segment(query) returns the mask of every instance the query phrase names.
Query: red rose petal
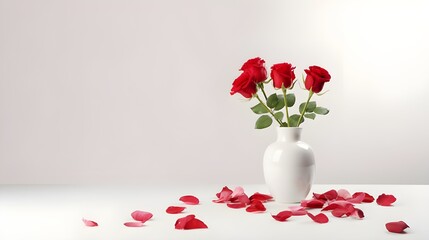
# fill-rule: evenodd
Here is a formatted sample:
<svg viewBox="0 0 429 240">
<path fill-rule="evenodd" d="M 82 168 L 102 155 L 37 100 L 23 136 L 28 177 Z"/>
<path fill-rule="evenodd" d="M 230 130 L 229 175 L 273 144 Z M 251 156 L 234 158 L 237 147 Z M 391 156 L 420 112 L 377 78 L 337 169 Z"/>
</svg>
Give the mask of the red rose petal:
<svg viewBox="0 0 429 240">
<path fill-rule="evenodd" d="M 393 195 L 389 195 L 383 194 L 379 196 L 376 201 L 378 205 L 385 206 L 389 206 L 396 201 L 396 199 Z"/>
<path fill-rule="evenodd" d="M 171 214 L 175 214 L 183 212 L 184 209 L 185 211 L 186 207 L 174 206 L 169 206 L 166 210 L 167 213 Z"/>
<path fill-rule="evenodd" d="M 82 220 L 85 226 L 91 227 L 95 227 L 98 226 L 98 223 L 94 221 L 90 220 L 89 220 L 82 218 Z"/>
<path fill-rule="evenodd" d="M 327 206 L 320 211 L 333 210 L 337 208 L 344 208 L 350 205 L 353 206 L 353 204 L 347 201 L 341 200 L 337 200 L 339 201 L 335 201 L 328 204 L 328 206 Z"/>
<path fill-rule="evenodd" d="M 362 193 L 356 193 L 350 198 L 345 200 L 351 203 L 362 203 L 365 198 L 365 193 L 361 192 Z"/>
<path fill-rule="evenodd" d="M 305 207 L 299 206 L 289 206 L 289 208 L 291 211 L 293 216 L 299 216 L 306 215 L 307 213 L 307 211 L 303 208 Z"/>
<path fill-rule="evenodd" d="M 409 227 L 406 223 L 402 221 L 397 221 L 399 222 L 390 222 L 385 224 L 386 228 L 389 232 L 398 233 L 404 233 L 404 229 L 409 228 Z"/>
<path fill-rule="evenodd" d="M 217 200 L 213 200 L 213 202 L 218 203 L 223 203 L 229 201 L 233 192 L 233 191 L 226 186 L 221 190 L 222 191 L 218 193 L 215 195 L 219 198 Z"/>
<path fill-rule="evenodd" d="M 336 208 L 331 212 L 333 216 L 340 218 L 344 216 L 347 216 L 348 211 L 347 209 L 342 207 L 337 207 L 339 208 Z"/>
<path fill-rule="evenodd" d="M 322 208 L 324 206 L 325 202 L 325 201 L 320 200 L 316 199 L 312 199 L 308 200 L 303 200 L 301 201 L 301 205 L 302 207 L 313 208 Z"/>
<path fill-rule="evenodd" d="M 287 211 L 282 211 L 280 212 L 276 215 L 272 215 L 273 218 L 278 221 L 283 222 L 287 220 L 287 219 L 293 215 L 291 211 L 285 210 Z"/>
<path fill-rule="evenodd" d="M 318 223 L 327 223 L 329 220 L 327 216 L 323 213 L 320 213 L 315 216 L 313 214 L 309 213 L 306 214 L 314 221 Z"/>
<path fill-rule="evenodd" d="M 153 215 L 152 213 L 138 210 L 137 210 L 132 213 L 131 214 L 131 215 L 134 220 L 139 221 L 143 223 L 147 221 L 148 220 L 153 217 Z"/>
<path fill-rule="evenodd" d="M 357 208 L 355 208 L 353 212 L 352 212 L 350 216 L 354 217 L 355 218 L 361 219 L 364 218 L 364 214 L 362 210 Z"/>
<path fill-rule="evenodd" d="M 185 230 L 196 229 L 208 228 L 206 224 L 200 220 L 196 218 L 194 218 L 190 220 L 185 224 L 184 228 Z"/>
<path fill-rule="evenodd" d="M 337 199 L 338 195 L 337 191 L 333 189 L 331 190 L 330 190 L 322 194 L 313 193 L 314 198 L 321 200 L 333 200 Z"/>
<path fill-rule="evenodd" d="M 362 202 L 369 203 L 373 202 L 374 201 L 374 197 L 365 192 L 363 192 L 365 194 L 365 196 Z M 356 196 L 357 195 L 361 193 L 363 193 L 361 192 L 357 192 L 353 194 L 352 198 L 355 198 Z"/>
<path fill-rule="evenodd" d="M 250 206 L 246 208 L 246 211 L 249 212 L 262 212 L 266 210 L 266 209 L 262 202 L 258 200 L 255 200 L 251 202 Z"/>
<path fill-rule="evenodd" d="M 144 223 L 139 221 L 137 222 L 125 222 L 124 225 L 128 227 L 140 227 L 144 226 Z"/>
<path fill-rule="evenodd" d="M 247 204 L 242 202 L 237 202 L 235 203 L 227 203 L 227 206 L 230 208 L 236 209 L 243 208 L 247 206 Z"/>
<path fill-rule="evenodd" d="M 256 200 L 263 202 L 266 202 L 273 199 L 273 197 L 269 195 L 260 193 L 258 192 L 255 193 L 251 196 L 249 198 L 251 201 Z"/>
<path fill-rule="evenodd" d="M 348 190 L 343 189 L 339 189 L 341 190 L 338 190 L 338 199 L 340 200 L 344 200 L 348 199 L 352 197 Z"/>
<path fill-rule="evenodd" d="M 181 197 L 178 199 L 186 204 L 191 205 L 195 205 L 199 204 L 199 199 L 197 197 L 190 195 L 186 195 Z"/>
<path fill-rule="evenodd" d="M 195 215 L 191 214 L 189 215 L 188 215 L 184 217 L 177 219 L 175 223 L 175 229 L 185 229 L 186 224 L 190 221 L 190 220 L 195 219 Z"/>
</svg>

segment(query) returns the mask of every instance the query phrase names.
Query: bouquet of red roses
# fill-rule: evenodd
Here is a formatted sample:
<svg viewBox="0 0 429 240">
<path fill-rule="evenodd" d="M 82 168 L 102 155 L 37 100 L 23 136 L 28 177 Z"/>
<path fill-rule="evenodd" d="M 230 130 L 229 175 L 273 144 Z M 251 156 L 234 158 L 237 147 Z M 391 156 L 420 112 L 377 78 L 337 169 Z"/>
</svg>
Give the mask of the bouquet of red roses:
<svg viewBox="0 0 429 240">
<path fill-rule="evenodd" d="M 292 90 L 296 82 L 295 73 L 294 74 L 295 67 L 288 63 L 282 63 L 274 64 L 271 68 L 270 78 L 267 77 L 267 71 L 264 65 L 265 61 L 259 57 L 251 59 L 244 63 L 240 70 L 243 71 L 239 77 L 234 80 L 230 94 L 240 93 L 244 97 L 248 99 L 255 98 L 260 102 L 250 109 L 257 114 L 263 114 L 256 120 L 255 128 L 260 129 L 267 128 L 272 124 L 273 120 L 277 121 L 280 127 L 299 127 L 305 118 L 315 120 L 316 114 L 325 115 L 329 113 L 328 109 L 317 105 L 315 101 L 310 101 L 314 94 L 320 95 L 325 83 L 330 81 L 331 77 L 327 70 L 318 66 L 311 66 L 305 70 L 306 76 L 303 80 L 305 88 L 309 92 L 307 101 L 300 104 L 299 109 L 299 114 L 289 115 L 289 108 L 295 105 L 296 98 L 294 93 L 288 93 L 288 90 Z M 271 83 L 271 80 L 275 90 L 281 90 L 282 94 L 273 93 L 268 97 L 263 85 Z M 264 100 L 258 94 L 259 90 L 263 93 Z M 283 107 L 285 109 L 283 114 Z"/>
</svg>

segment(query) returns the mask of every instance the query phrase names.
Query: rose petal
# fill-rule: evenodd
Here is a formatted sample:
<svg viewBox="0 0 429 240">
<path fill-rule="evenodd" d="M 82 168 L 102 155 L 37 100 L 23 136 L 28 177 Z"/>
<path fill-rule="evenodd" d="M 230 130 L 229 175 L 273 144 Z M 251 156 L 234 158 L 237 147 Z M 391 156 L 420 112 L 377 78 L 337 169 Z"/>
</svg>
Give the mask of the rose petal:
<svg viewBox="0 0 429 240">
<path fill-rule="evenodd" d="M 393 195 L 389 195 L 383 194 L 379 196 L 376 201 L 378 205 L 385 206 L 389 206 L 396 201 L 396 199 Z"/>
<path fill-rule="evenodd" d="M 246 207 L 247 205 L 246 203 L 238 202 L 234 203 L 227 203 L 227 206 L 234 209 L 237 209 Z"/>
<path fill-rule="evenodd" d="M 272 215 L 273 218 L 278 221 L 283 222 L 287 220 L 287 219 L 293 215 L 291 211 L 285 210 L 287 211 L 282 211 L 280 212 L 276 215 Z"/>
<path fill-rule="evenodd" d="M 251 201 L 256 200 L 263 202 L 266 202 L 273 199 L 273 197 L 269 195 L 260 193 L 258 192 L 255 193 L 251 196 L 249 198 Z"/>
<path fill-rule="evenodd" d="M 169 206 L 166 210 L 167 213 L 171 214 L 175 214 L 183 212 L 184 209 L 186 209 L 186 207 L 174 206 Z"/>
<path fill-rule="evenodd" d="M 335 201 L 328 204 L 328 206 L 327 206 L 320 211 L 322 211 L 333 210 L 337 208 L 341 208 L 340 207 L 344 208 L 350 205 L 353 206 L 353 204 L 347 201 L 343 200 L 337 200 L 339 201 Z"/>
<path fill-rule="evenodd" d="M 331 190 L 330 190 L 322 194 L 313 193 L 314 198 L 321 200 L 333 200 L 337 199 L 338 195 L 337 191 L 333 189 Z"/>
<path fill-rule="evenodd" d="M 218 193 L 215 195 L 219 198 L 217 200 L 213 200 L 213 202 L 218 203 L 223 203 L 229 201 L 233 192 L 233 191 L 226 186 L 221 190 L 222 191 Z"/>
<path fill-rule="evenodd" d="M 355 218 L 361 219 L 364 218 L 364 214 L 362 210 L 357 208 L 355 208 L 353 212 L 352 212 L 350 216 L 354 217 Z"/>
<path fill-rule="evenodd" d="M 128 227 L 140 227 L 144 226 L 144 223 L 139 221 L 137 222 L 125 222 L 124 225 Z"/>
<path fill-rule="evenodd" d="M 249 212 L 262 212 L 266 210 L 266 209 L 262 202 L 258 200 L 255 200 L 251 202 L 250 206 L 246 208 L 246 211 Z"/>
<path fill-rule="evenodd" d="M 369 203 L 373 202 L 374 201 L 374 197 L 365 192 L 363 192 L 365 194 L 365 196 L 362 202 Z M 353 194 L 352 198 L 355 198 L 356 196 L 357 195 L 361 193 L 363 193 L 361 192 L 357 192 Z"/>
<path fill-rule="evenodd" d="M 195 219 L 195 215 L 191 214 L 189 215 L 188 215 L 184 217 L 177 219 L 175 223 L 175 229 L 185 229 L 186 224 L 190 221 L 190 220 Z"/>
<path fill-rule="evenodd" d="M 351 203 L 362 203 L 365 198 L 365 193 L 361 192 L 362 193 L 356 193 L 350 198 L 345 200 Z"/>
<path fill-rule="evenodd" d="M 233 198 L 244 194 L 244 190 L 243 188 L 239 186 L 240 187 L 236 187 L 232 193 L 231 196 Z"/>
<path fill-rule="evenodd" d="M 386 228 L 389 232 L 398 233 L 402 233 L 405 231 L 403 230 L 410 227 L 406 224 L 406 223 L 402 221 L 397 221 L 399 222 L 390 222 L 385 224 Z"/>
<path fill-rule="evenodd" d="M 196 229 L 208 228 L 206 224 L 200 220 L 196 218 L 194 218 L 190 220 L 186 223 L 184 228 L 185 230 Z"/>
<path fill-rule="evenodd" d="M 303 208 L 305 207 L 299 206 L 291 206 L 287 207 L 291 210 L 293 216 L 299 216 L 306 215 L 307 213 L 307 211 Z"/>
<path fill-rule="evenodd" d="M 308 200 L 303 200 L 301 201 L 301 205 L 302 207 L 313 208 L 322 208 L 324 206 L 325 202 L 325 201 L 320 200 L 316 199 L 312 199 Z"/>
<path fill-rule="evenodd" d="M 353 214 L 356 210 L 353 205 L 354 204 L 348 203 L 350 204 L 342 205 L 338 205 L 333 209 L 332 214 L 333 216 L 338 217 L 343 217 L 344 215 L 348 217 L 349 216 Z"/>
<path fill-rule="evenodd" d="M 315 216 L 313 214 L 309 213 L 306 214 L 314 221 L 318 223 L 327 223 L 329 220 L 327 216 L 323 213 L 320 213 Z"/>
<path fill-rule="evenodd" d="M 137 210 L 132 213 L 131 214 L 131 215 L 134 220 L 139 221 L 143 223 L 147 221 L 148 220 L 153 217 L 153 215 L 152 213 L 138 210 Z"/>
<path fill-rule="evenodd" d="M 348 190 L 343 189 L 339 189 L 341 190 L 338 190 L 338 196 L 339 200 L 344 200 L 348 199 L 352 197 Z"/>
<path fill-rule="evenodd" d="M 178 199 L 186 204 L 191 205 L 195 205 L 199 204 L 199 199 L 197 197 L 190 195 L 186 195 L 181 197 Z"/>
<path fill-rule="evenodd" d="M 98 223 L 94 221 L 90 220 L 89 220 L 82 218 L 82 220 L 85 226 L 91 227 L 95 227 L 98 226 Z"/>
</svg>

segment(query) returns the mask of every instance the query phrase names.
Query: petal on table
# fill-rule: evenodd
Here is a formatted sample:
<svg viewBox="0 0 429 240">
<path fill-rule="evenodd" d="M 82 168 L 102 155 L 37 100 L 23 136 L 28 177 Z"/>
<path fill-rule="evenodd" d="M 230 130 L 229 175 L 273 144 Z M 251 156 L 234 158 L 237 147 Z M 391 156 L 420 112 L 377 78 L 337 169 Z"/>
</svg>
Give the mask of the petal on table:
<svg viewBox="0 0 429 240">
<path fill-rule="evenodd" d="M 244 189 L 242 187 L 238 186 L 238 188 L 237 186 L 231 194 L 231 198 L 232 198 L 243 195 L 244 193 Z"/>
<path fill-rule="evenodd" d="M 194 219 L 189 220 L 185 225 L 184 229 L 186 230 L 195 229 L 199 229 L 208 228 L 206 224 L 200 220 L 196 218 L 192 218 Z"/>
<path fill-rule="evenodd" d="M 340 189 L 339 191 L 338 189 L 338 199 L 341 200 L 345 200 L 351 198 L 352 196 L 348 190 L 344 189 Z"/>
<path fill-rule="evenodd" d="M 227 206 L 230 208 L 236 209 L 243 208 L 247 206 L 247 204 L 242 202 L 236 202 L 234 203 L 227 203 Z"/>
<path fill-rule="evenodd" d="M 365 192 L 363 192 L 365 194 L 365 196 L 362 202 L 369 203 L 373 202 L 374 201 L 374 197 L 369 194 Z M 361 193 L 363 193 L 361 192 L 357 192 L 353 194 L 352 198 L 355 198 L 356 196 L 357 195 Z"/>
<path fill-rule="evenodd" d="M 333 200 L 337 199 L 338 195 L 337 191 L 333 189 L 331 190 L 330 190 L 326 192 L 321 194 L 315 193 L 313 193 L 313 197 L 320 200 Z"/>
<path fill-rule="evenodd" d="M 221 190 L 222 191 L 218 193 L 215 195 L 219 198 L 215 200 L 213 200 L 213 202 L 218 203 L 224 203 L 230 200 L 231 196 L 233 192 L 233 191 L 226 186 Z"/>
<path fill-rule="evenodd" d="M 386 228 L 389 232 L 398 233 L 404 233 L 404 229 L 409 228 L 409 227 L 406 223 L 402 221 L 397 221 L 399 222 L 390 222 L 385 224 Z"/>
<path fill-rule="evenodd" d="M 188 215 L 184 217 L 177 219 L 175 223 L 175 229 L 185 229 L 186 224 L 190 221 L 190 220 L 195 219 L 195 215 L 191 214 L 189 215 Z"/>
<path fill-rule="evenodd" d="M 292 213 L 293 216 L 300 216 L 305 215 L 307 214 L 307 210 L 305 210 L 305 208 L 301 206 L 290 206 L 288 207 Z"/>
<path fill-rule="evenodd" d="M 186 208 L 187 207 L 173 206 L 169 206 L 166 210 L 167 213 L 171 214 L 175 214 L 183 212 Z"/>
<path fill-rule="evenodd" d="M 337 208 L 345 208 L 350 205 L 353 206 L 353 204 L 347 201 L 343 200 L 337 200 L 339 201 L 335 201 L 328 204 L 328 206 L 324 207 L 321 211 L 333 210 Z"/>
<path fill-rule="evenodd" d="M 181 197 L 178 199 L 186 204 L 191 205 L 195 205 L 199 204 L 199 199 L 197 197 L 190 195 L 186 195 Z"/>
<path fill-rule="evenodd" d="M 364 214 L 362 210 L 357 208 L 355 208 L 353 212 L 352 212 L 350 216 L 354 217 L 355 218 L 360 219 L 364 218 Z"/>
<path fill-rule="evenodd" d="M 125 222 L 124 225 L 128 227 L 140 227 L 144 226 L 144 223 L 140 221 L 136 222 Z"/>
<path fill-rule="evenodd" d="M 98 223 L 94 221 L 90 220 L 89 220 L 82 218 L 82 220 L 85 226 L 91 227 L 95 227 L 98 226 Z"/>
<path fill-rule="evenodd" d="M 251 202 L 251 203 L 246 209 L 247 212 L 262 212 L 266 210 L 266 209 L 262 202 L 258 200 L 255 200 Z"/>
<path fill-rule="evenodd" d="M 324 206 L 325 202 L 325 201 L 317 199 L 311 199 L 309 200 L 303 200 L 301 201 L 301 205 L 302 207 L 311 208 L 322 208 Z"/>
<path fill-rule="evenodd" d="M 132 211 L 131 215 L 134 220 L 139 221 L 143 223 L 152 218 L 153 216 L 153 214 L 149 212 L 137 210 L 133 212 Z"/>
<path fill-rule="evenodd" d="M 287 220 L 287 219 L 293 215 L 291 211 L 285 210 L 287 211 L 282 211 L 280 212 L 276 215 L 272 215 L 273 218 L 278 221 L 283 222 Z"/>
<path fill-rule="evenodd" d="M 366 194 L 362 192 L 360 193 L 356 193 L 350 198 L 345 200 L 351 203 L 362 203 L 365 198 Z"/>
<path fill-rule="evenodd" d="M 378 205 L 385 206 L 389 206 L 396 201 L 396 198 L 392 195 L 381 194 L 377 199 L 376 201 Z"/>
<path fill-rule="evenodd" d="M 330 220 L 328 218 L 324 213 L 320 213 L 314 216 L 313 214 L 309 213 L 306 214 L 314 221 L 318 223 L 326 223 Z"/>
<path fill-rule="evenodd" d="M 258 192 L 255 193 L 248 198 L 252 201 L 257 200 L 262 202 L 266 202 L 273 199 L 273 197 L 269 195 L 260 193 Z"/>
</svg>

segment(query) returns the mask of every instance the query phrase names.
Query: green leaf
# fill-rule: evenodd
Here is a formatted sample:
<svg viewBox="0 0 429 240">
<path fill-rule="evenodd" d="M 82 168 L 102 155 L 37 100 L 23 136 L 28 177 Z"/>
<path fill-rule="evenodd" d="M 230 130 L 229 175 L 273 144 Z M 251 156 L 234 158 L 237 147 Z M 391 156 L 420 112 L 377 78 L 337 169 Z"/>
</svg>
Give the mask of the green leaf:
<svg viewBox="0 0 429 240">
<path fill-rule="evenodd" d="M 274 115 L 277 120 L 282 121 L 282 120 L 284 116 L 283 112 L 276 112 Z"/>
<path fill-rule="evenodd" d="M 312 101 L 308 103 L 307 107 L 306 112 L 313 112 L 316 107 L 316 102 L 314 101 Z M 301 103 L 299 107 L 299 112 L 302 113 L 305 106 L 305 103 Z"/>
<path fill-rule="evenodd" d="M 263 115 L 261 116 L 257 119 L 257 120 L 255 124 L 255 128 L 257 129 L 261 129 L 269 127 L 272 123 L 272 121 L 273 121 L 271 117 L 267 115 Z"/>
<path fill-rule="evenodd" d="M 329 113 L 329 109 L 322 107 L 317 107 L 314 109 L 314 113 L 322 115 L 325 115 Z"/>
<path fill-rule="evenodd" d="M 303 115 L 305 116 L 304 117 L 314 120 L 316 116 L 316 114 L 314 113 L 307 113 Z"/>
<path fill-rule="evenodd" d="M 284 102 L 284 98 L 283 95 L 277 95 L 278 101 L 277 105 L 273 108 L 277 111 L 281 109 L 285 106 Z"/>
<path fill-rule="evenodd" d="M 287 103 L 288 107 L 292 107 L 295 103 L 296 99 L 295 95 L 292 93 L 290 93 L 286 95 L 287 101 Z"/>
<path fill-rule="evenodd" d="M 295 114 L 291 116 L 290 115 L 289 121 L 290 127 L 298 127 L 298 122 L 300 115 L 296 114 Z M 304 118 L 302 118 L 300 122 L 300 123 L 304 122 Z"/>
<path fill-rule="evenodd" d="M 275 94 L 270 95 L 267 100 L 267 105 L 269 108 L 273 108 L 277 105 L 278 101 L 278 99 L 277 94 L 273 93 Z"/>
<path fill-rule="evenodd" d="M 268 113 L 268 112 L 267 108 L 262 104 L 260 103 L 252 107 L 251 108 L 252 111 L 257 114 L 261 114 Z"/>
</svg>

